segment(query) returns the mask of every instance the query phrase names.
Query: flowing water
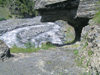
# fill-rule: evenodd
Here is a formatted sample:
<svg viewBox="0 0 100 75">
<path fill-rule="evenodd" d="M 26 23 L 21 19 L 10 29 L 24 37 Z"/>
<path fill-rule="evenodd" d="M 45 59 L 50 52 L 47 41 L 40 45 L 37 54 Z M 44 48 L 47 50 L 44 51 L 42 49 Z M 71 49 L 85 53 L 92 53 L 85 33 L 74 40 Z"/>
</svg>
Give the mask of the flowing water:
<svg viewBox="0 0 100 75">
<path fill-rule="evenodd" d="M 42 43 L 47 42 L 51 42 L 53 44 L 63 44 L 63 42 L 61 38 L 63 38 L 59 36 L 62 36 L 58 34 L 61 33 L 61 27 L 58 25 L 54 23 L 50 22 L 47 23 L 40 24 L 34 25 L 34 24 L 30 26 L 29 24 L 29 26 L 21 27 L 14 29 L 13 29 L 10 31 L 8 31 L 1 36 L 0 35 L 0 39 L 4 41 L 10 48 L 15 45 L 19 47 L 26 47 L 24 45 L 29 42 L 31 42 L 31 44 L 35 44 L 35 47 L 41 47 Z"/>
</svg>

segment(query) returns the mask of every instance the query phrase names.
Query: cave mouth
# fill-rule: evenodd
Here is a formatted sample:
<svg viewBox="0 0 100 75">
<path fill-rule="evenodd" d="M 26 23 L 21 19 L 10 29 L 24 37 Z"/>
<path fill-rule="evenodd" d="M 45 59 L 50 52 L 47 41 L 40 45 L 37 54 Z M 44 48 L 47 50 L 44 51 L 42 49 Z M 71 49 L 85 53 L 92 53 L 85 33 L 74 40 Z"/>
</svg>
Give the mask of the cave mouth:
<svg viewBox="0 0 100 75">
<path fill-rule="evenodd" d="M 73 27 L 75 31 L 75 38 L 73 42 L 71 44 L 81 40 L 81 35 L 83 27 L 87 26 L 90 18 L 86 17 L 77 17 L 77 13 L 80 1 L 81 0 L 70 0 L 68 1 L 63 2 L 59 3 L 51 4 L 50 5 L 46 5 L 46 8 L 44 9 L 40 9 L 38 10 L 40 15 L 42 16 L 42 17 L 41 21 L 44 22 L 54 22 L 58 20 L 62 20 L 67 21 L 67 23 Z"/>
<path fill-rule="evenodd" d="M 59 46 L 70 45 L 76 43 L 77 41 L 81 41 L 81 35 L 82 31 L 85 26 L 90 25 L 88 23 L 90 19 L 91 18 L 78 17 L 77 18 L 68 20 L 67 23 L 73 27 L 75 31 L 75 38 L 72 42 L 63 44 L 64 45 L 57 45 L 55 46 Z"/>
<path fill-rule="evenodd" d="M 75 38 L 73 42 L 74 43 L 81 40 L 81 35 L 83 27 L 87 26 L 89 21 L 89 18 L 83 17 L 78 17 L 74 19 L 71 19 L 68 21 L 69 25 L 73 26 L 75 31 Z"/>
</svg>

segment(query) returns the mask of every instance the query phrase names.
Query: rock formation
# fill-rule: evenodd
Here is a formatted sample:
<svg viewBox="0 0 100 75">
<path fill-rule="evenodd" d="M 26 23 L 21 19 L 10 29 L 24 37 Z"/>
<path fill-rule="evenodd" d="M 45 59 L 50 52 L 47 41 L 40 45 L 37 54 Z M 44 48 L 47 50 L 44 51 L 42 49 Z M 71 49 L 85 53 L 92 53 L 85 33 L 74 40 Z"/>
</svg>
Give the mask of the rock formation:
<svg viewBox="0 0 100 75">
<path fill-rule="evenodd" d="M 79 0 L 44 0 L 46 1 L 42 0 L 36 0 L 35 5 L 35 9 L 39 11 L 39 13 L 42 17 L 42 21 L 50 21 L 63 20 L 67 20 L 75 17 L 79 2 Z"/>
<path fill-rule="evenodd" d="M 89 18 L 93 18 L 96 12 L 98 11 L 97 8 L 100 8 L 100 5 L 98 3 L 99 0 L 80 0 L 80 1 L 77 12 L 77 17 L 82 17 Z"/>
<path fill-rule="evenodd" d="M 35 8 L 39 13 L 42 17 L 41 21 L 45 22 L 49 21 L 64 20 L 68 22 L 68 23 L 74 27 L 76 33 L 76 37 L 75 40 L 80 40 L 82 28 L 87 25 L 88 25 L 88 23 L 89 19 L 93 17 L 93 16 L 96 12 L 97 7 L 98 7 L 100 6 L 96 4 L 98 0 L 44 0 L 46 1 L 42 0 L 35 0 L 36 6 L 35 4 Z"/>
<path fill-rule="evenodd" d="M 91 20 L 90 23 L 91 24 L 83 28 L 82 32 L 81 36 L 82 34 L 81 40 L 81 44 L 79 52 L 79 57 L 78 57 L 81 61 L 82 59 L 83 58 L 84 58 L 82 62 L 82 65 L 88 67 L 89 72 L 90 70 L 91 75 L 99 75 L 100 73 L 100 27 L 96 25 L 97 24 L 92 21 L 94 20 Z"/>
<path fill-rule="evenodd" d="M 10 50 L 6 44 L 4 42 L 0 40 L 0 59 L 2 60 L 6 58 L 11 56 L 10 51 Z"/>
<path fill-rule="evenodd" d="M 97 2 L 100 0 L 54 0 L 54 3 L 53 0 L 38 0 L 40 1 L 36 1 L 36 7 L 35 7 L 39 12 L 42 17 L 42 21 L 55 21 L 61 19 L 66 21 L 71 25 L 74 27 L 76 33 L 76 37 L 75 40 L 79 40 L 80 35 L 81 37 L 81 44 L 79 54 L 80 57 L 79 58 L 83 64 L 84 65 L 86 66 L 87 64 L 89 71 L 90 69 L 91 75 L 99 75 L 100 73 L 100 46 L 99 48 L 100 44 L 100 27 L 96 25 L 97 24 L 93 23 L 93 21 L 88 21 L 92 18 L 93 18 L 97 11 L 99 11 L 96 9 L 100 7 L 100 6 Z M 82 30 L 82 35 L 81 33 Z M 87 23 L 89 22 L 89 24 Z M 90 26 L 91 25 L 93 26 Z"/>
</svg>

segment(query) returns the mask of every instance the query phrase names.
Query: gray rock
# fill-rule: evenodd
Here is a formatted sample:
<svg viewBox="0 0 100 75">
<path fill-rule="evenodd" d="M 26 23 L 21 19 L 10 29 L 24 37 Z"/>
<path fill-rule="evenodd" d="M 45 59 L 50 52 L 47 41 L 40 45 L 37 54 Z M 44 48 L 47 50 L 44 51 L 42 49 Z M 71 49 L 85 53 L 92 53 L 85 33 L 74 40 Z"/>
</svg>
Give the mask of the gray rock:
<svg viewBox="0 0 100 75">
<path fill-rule="evenodd" d="M 64 48 L 54 48 L 56 49 L 45 50 L 41 50 L 37 52 L 28 54 L 24 54 L 22 53 L 18 54 L 14 54 L 15 57 L 10 59 L 5 62 L 0 62 L 0 75 L 79 75 L 83 73 L 84 73 L 84 69 L 77 66 L 75 62 L 75 57 L 73 53 L 73 50 L 71 50 Z"/>
<path fill-rule="evenodd" d="M 86 57 L 83 62 L 83 63 L 85 66 L 88 62 L 88 68 L 90 71 L 92 75 L 99 75 L 100 73 L 100 35 L 99 30 L 100 32 L 100 28 L 96 23 L 95 25 L 92 19 L 89 23 L 92 25 L 85 26 L 82 31 L 82 32 L 81 36 L 82 34 L 81 39 L 81 46 L 79 54 L 81 57 Z"/>
<path fill-rule="evenodd" d="M 35 5 L 35 9 L 37 9 L 42 17 L 42 21 L 49 21 L 62 20 L 66 20 L 68 21 L 69 19 L 73 19 L 77 17 L 84 18 L 92 18 L 97 11 L 98 11 L 97 8 L 100 8 L 100 6 L 97 2 L 100 0 L 36 0 L 35 3 L 36 1 Z"/>
<path fill-rule="evenodd" d="M 61 32 L 64 32 L 62 33 L 64 34 L 60 33 L 59 34 L 64 36 L 65 33 L 65 42 L 66 44 L 69 43 L 73 42 L 75 39 L 75 32 L 74 27 L 73 27 L 66 22 L 66 21 L 59 20 L 55 22 L 57 24 L 61 26 L 62 28 L 61 27 Z"/>
<path fill-rule="evenodd" d="M 97 8 L 100 8 L 100 4 L 98 4 L 96 3 L 100 0 L 80 0 L 80 2 L 77 12 L 77 17 L 83 17 L 92 18 L 97 11 L 98 11 Z"/>
<path fill-rule="evenodd" d="M 61 2 L 66 1 L 68 0 L 34 0 L 35 2 L 35 9 L 47 8 L 46 7 L 46 5 L 48 5 Z"/>
<path fill-rule="evenodd" d="M 6 58 L 11 56 L 10 51 L 10 50 L 6 44 L 2 41 L 0 39 L 0 59 L 2 59 L 2 60 Z"/>
<path fill-rule="evenodd" d="M 46 22 L 51 21 L 49 22 L 53 21 L 53 22 L 57 20 L 67 20 L 71 18 L 71 19 L 74 18 L 75 18 L 77 12 L 77 8 L 79 3 L 79 0 L 36 0 L 35 5 L 35 9 L 39 11 L 38 12 L 42 17 L 41 21 Z"/>
</svg>

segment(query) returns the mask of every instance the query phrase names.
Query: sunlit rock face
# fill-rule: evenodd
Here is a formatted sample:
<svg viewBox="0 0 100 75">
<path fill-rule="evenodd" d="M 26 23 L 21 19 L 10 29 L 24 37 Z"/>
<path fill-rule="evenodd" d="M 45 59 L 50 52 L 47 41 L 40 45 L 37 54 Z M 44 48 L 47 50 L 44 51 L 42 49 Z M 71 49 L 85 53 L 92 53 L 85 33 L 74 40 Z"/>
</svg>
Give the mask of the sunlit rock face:
<svg viewBox="0 0 100 75">
<path fill-rule="evenodd" d="M 77 17 L 83 17 L 92 18 L 94 15 L 98 10 L 96 9 L 100 8 L 100 4 L 98 4 L 98 1 L 100 0 L 80 0 L 80 1 L 77 12 Z"/>
<path fill-rule="evenodd" d="M 36 0 L 35 3 L 35 8 L 39 13 L 42 17 L 41 21 L 46 22 L 50 21 L 48 22 L 59 20 L 66 20 L 64 21 L 75 18 L 77 11 L 78 6 L 79 4 L 79 0 L 53 0 L 55 1 L 51 0 Z"/>
<path fill-rule="evenodd" d="M 81 36 L 82 34 L 81 41 L 81 45 L 79 53 L 79 58 L 86 57 L 83 61 L 84 62 L 82 62 L 84 66 L 86 66 L 88 62 L 88 67 L 90 71 L 91 74 L 89 75 L 100 75 L 100 28 L 98 24 L 97 24 L 92 20 L 90 20 L 89 23 L 90 25 L 84 27 L 82 31 L 82 32 Z"/>
<path fill-rule="evenodd" d="M 97 8 L 100 8 L 100 5 L 98 3 L 99 0 L 35 0 L 35 9 L 39 11 L 39 12 L 42 17 L 42 21 L 49 21 L 62 20 L 66 20 L 73 19 L 78 17 L 85 18 L 92 18 L 97 11 Z M 47 17 L 50 17 L 48 20 Z"/>
<path fill-rule="evenodd" d="M 41 21 L 44 22 L 49 22 L 47 21 L 52 22 L 58 20 L 62 20 L 67 21 L 70 25 L 74 27 L 76 36 L 75 39 L 76 40 L 78 40 L 79 41 L 81 36 L 82 28 L 87 25 L 88 25 L 88 23 L 89 19 L 93 18 L 94 14 L 96 14 L 97 10 L 97 8 L 100 8 L 100 5 L 99 5 L 96 3 L 100 0 L 67 0 L 63 1 L 63 0 L 62 1 L 56 0 L 54 0 L 54 2 L 50 0 L 51 1 L 47 0 L 36 0 L 35 10 L 36 8 L 41 16 L 42 16 Z"/>
<path fill-rule="evenodd" d="M 65 26 L 61 26 L 57 24 L 51 22 L 43 23 L 42 23 L 38 20 L 40 20 L 40 17 L 35 17 L 37 18 L 29 19 L 21 19 L 9 20 L 1 22 L 0 29 L 1 30 L 0 33 L 1 37 L 0 35 L 0 39 L 4 41 L 10 48 L 14 46 L 15 45 L 19 47 L 25 47 L 25 43 L 26 45 L 29 41 L 32 45 L 35 45 L 35 47 L 41 47 L 42 44 L 48 42 L 52 43 L 53 44 L 63 45 L 65 40 L 65 34 L 63 30 L 62 31 L 62 27 L 63 27 Z"/>
<path fill-rule="evenodd" d="M 34 0 L 35 2 L 35 9 L 42 9 L 46 8 L 46 5 L 54 4 L 57 3 L 67 1 L 69 0 Z"/>
</svg>

